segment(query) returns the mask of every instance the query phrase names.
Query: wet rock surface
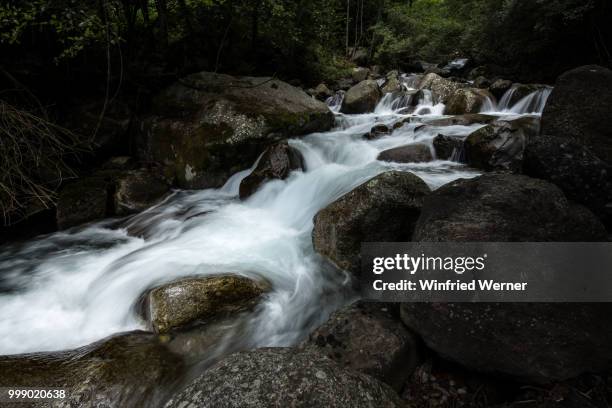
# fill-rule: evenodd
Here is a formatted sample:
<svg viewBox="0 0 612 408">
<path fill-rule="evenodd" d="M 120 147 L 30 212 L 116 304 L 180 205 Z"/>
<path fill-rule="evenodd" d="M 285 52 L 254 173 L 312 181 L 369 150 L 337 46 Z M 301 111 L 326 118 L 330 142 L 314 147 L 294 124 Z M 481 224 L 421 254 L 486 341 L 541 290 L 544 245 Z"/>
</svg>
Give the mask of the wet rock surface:
<svg viewBox="0 0 612 408">
<path fill-rule="evenodd" d="M 340 268 L 358 275 L 360 271 L 360 258 L 361 242 L 389 242 L 410 240 L 414 224 L 420 213 L 420 208 L 424 198 L 430 191 L 429 187 L 418 177 L 411 173 L 391 171 L 377 176 L 354 189 L 317 213 L 315 217 L 312 237 L 315 250 Z"/>
<path fill-rule="evenodd" d="M 163 343 L 153 334 L 141 332 L 132 332 L 114 336 L 75 350 L 59 352 L 39 353 L 8 356 L 0 356 L 0 387 L 62 388 L 66 389 L 67 399 L 54 401 L 52 406 L 59 407 L 85 406 L 94 408 L 121 407 L 134 407 L 139 408 L 158 407 L 162 405 L 176 381 L 180 379 L 184 370 L 182 359 L 169 351 Z M 26 407 L 22 402 L 11 404 L 3 402 L 3 407 Z M 45 402 L 37 406 L 45 407 L 50 406 Z"/>
<path fill-rule="evenodd" d="M 219 318 L 237 314 L 252 309 L 263 293 L 269 289 L 267 284 L 236 275 L 221 275 L 219 276 L 184 278 L 152 289 L 145 294 L 142 312 L 152 330 L 159 333 L 166 333 L 172 330 L 204 323 Z"/>
<path fill-rule="evenodd" d="M 479 113 L 484 105 L 485 106 L 488 101 L 493 101 L 494 99 L 493 95 L 486 90 L 473 88 L 466 88 L 462 89 L 457 89 L 451 94 L 446 103 L 445 114 L 451 115 L 472 114 Z"/>
<path fill-rule="evenodd" d="M 253 172 L 243 179 L 240 185 L 239 194 L 241 199 L 245 199 L 254 193 L 266 180 L 278 179 L 282 180 L 286 179 L 293 170 L 305 169 L 302 154 L 296 149 L 289 146 L 287 142 L 281 142 L 267 148 L 263 154 Z"/>
<path fill-rule="evenodd" d="M 431 126 L 442 126 L 461 125 L 466 126 L 474 124 L 482 123 L 486 124 L 498 120 L 498 117 L 491 115 L 482 114 L 478 113 L 472 114 L 457 115 L 445 118 L 436 119 L 430 120 L 426 120 L 425 123 Z"/>
<path fill-rule="evenodd" d="M 116 178 L 114 200 L 115 214 L 120 215 L 124 215 L 139 212 L 144 210 L 160 201 L 169 191 L 169 185 L 158 175 L 150 171 L 141 169 L 129 171 Z"/>
<path fill-rule="evenodd" d="M 415 368 L 418 361 L 417 339 L 402 323 L 397 317 L 397 305 L 362 301 L 358 301 L 332 314 L 328 321 L 311 333 L 304 347 L 314 347 L 342 366 L 371 376 L 390 385 L 398 391 Z"/>
<path fill-rule="evenodd" d="M 328 358 L 312 350 L 297 351 L 289 348 L 265 348 L 230 355 L 194 380 L 166 404 L 166 408 L 209 407 L 310 407 L 382 407 L 386 408 L 405 407 L 404 403 L 390 387 L 368 376 L 344 369 Z"/>
<path fill-rule="evenodd" d="M 448 136 L 440 134 L 433 139 L 433 144 L 436 154 L 436 158 L 442 160 L 452 160 L 461 161 L 464 157 L 464 142 L 463 138 L 459 137 Z"/>
<path fill-rule="evenodd" d="M 417 143 L 409 145 L 402 146 L 383 151 L 378 155 L 377 160 L 389 162 L 406 163 L 411 163 L 428 162 L 433 160 L 433 158 L 430 147 L 425 144 Z"/>
<path fill-rule="evenodd" d="M 429 73 L 423 77 L 419 85 L 419 89 L 427 89 L 432 92 L 434 101 L 436 103 L 446 103 L 451 97 L 455 91 L 462 88 L 466 88 L 467 84 L 460 83 L 443 78 L 435 73 Z"/>
<path fill-rule="evenodd" d="M 538 118 L 528 118 L 524 117 L 519 119 L 510 121 L 498 120 L 470 134 L 465 141 L 466 162 L 471 166 L 489 171 L 494 170 L 517 172 L 521 170 L 525 146 L 537 133 L 539 122 Z"/>
</svg>

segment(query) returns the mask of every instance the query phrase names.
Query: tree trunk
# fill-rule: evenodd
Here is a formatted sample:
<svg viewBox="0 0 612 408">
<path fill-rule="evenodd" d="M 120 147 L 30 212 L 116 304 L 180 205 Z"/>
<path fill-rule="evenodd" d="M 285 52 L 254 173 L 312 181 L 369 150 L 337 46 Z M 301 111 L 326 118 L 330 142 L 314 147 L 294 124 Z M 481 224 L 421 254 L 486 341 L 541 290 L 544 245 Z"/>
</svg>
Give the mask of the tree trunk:
<svg viewBox="0 0 612 408">
<path fill-rule="evenodd" d="M 350 10 L 350 0 L 347 0 L 346 22 L 346 29 L 345 40 L 346 54 L 348 57 L 349 53 L 349 30 Z"/>
</svg>

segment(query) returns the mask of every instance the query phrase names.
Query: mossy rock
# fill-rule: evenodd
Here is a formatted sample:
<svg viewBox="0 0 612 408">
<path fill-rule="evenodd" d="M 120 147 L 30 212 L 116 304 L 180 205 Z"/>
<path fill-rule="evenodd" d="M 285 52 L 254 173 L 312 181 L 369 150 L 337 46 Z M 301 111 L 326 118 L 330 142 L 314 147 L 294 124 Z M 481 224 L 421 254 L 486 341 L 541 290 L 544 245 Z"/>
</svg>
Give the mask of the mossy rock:
<svg viewBox="0 0 612 408">
<path fill-rule="evenodd" d="M 137 149 L 141 158 L 147 161 L 159 162 L 164 166 L 166 175 L 174 179 L 178 186 L 184 188 L 198 188 L 219 187 L 235 172 L 249 167 L 267 146 L 287 138 L 331 129 L 334 122 L 333 114 L 324 103 L 313 98 L 301 90 L 281 81 L 271 78 L 239 77 L 204 72 L 188 76 L 165 90 L 155 98 L 153 114 L 141 120 L 137 143 Z"/>
<path fill-rule="evenodd" d="M 158 407 L 165 400 L 176 381 L 183 375 L 184 367 L 182 359 L 177 355 L 169 351 L 159 337 L 150 333 L 136 331 L 113 336 L 87 346 L 67 351 L 0 356 L 0 387 L 45 387 L 66 388 L 66 400 L 57 400 L 52 406 L 85 406 L 97 408 L 108 407 Z M 23 402 L 12 405 L 5 402 L 3 407 L 23 407 Z M 47 402 L 38 406 L 48 407 Z"/>
<path fill-rule="evenodd" d="M 251 309 L 257 304 L 257 300 L 269 289 L 268 283 L 256 281 L 237 275 L 222 275 L 206 277 L 193 277 L 181 279 L 155 288 L 147 292 L 144 296 L 144 303 L 141 311 L 153 331 L 160 333 L 166 333 L 173 330 L 204 323 L 220 318 L 238 314 Z"/>
</svg>

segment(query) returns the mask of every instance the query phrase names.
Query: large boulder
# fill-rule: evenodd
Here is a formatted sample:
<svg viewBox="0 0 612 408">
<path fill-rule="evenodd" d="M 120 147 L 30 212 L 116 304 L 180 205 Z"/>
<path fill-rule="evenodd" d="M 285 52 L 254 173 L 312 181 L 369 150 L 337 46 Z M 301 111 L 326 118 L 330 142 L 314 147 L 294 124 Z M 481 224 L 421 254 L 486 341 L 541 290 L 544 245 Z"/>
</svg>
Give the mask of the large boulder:
<svg viewBox="0 0 612 408">
<path fill-rule="evenodd" d="M 417 340 L 392 311 L 397 310 L 397 305 L 358 301 L 337 311 L 331 315 L 328 321 L 314 331 L 305 343 L 305 347 L 314 347 L 342 366 L 371 376 L 390 385 L 395 389 L 399 391 L 418 363 Z"/>
<path fill-rule="evenodd" d="M 239 194 L 242 199 L 246 198 L 253 194 L 265 181 L 273 179 L 286 179 L 293 170 L 304 169 L 303 157 L 298 150 L 288 145 L 287 141 L 283 141 L 271 146 L 266 149 L 252 173 L 242 180 L 239 190 Z"/>
<path fill-rule="evenodd" d="M 596 241 L 606 241 L 606 234 L 604 228 L 591 212 L 581 206 L 571 204 L 559 188 L 545 181 L 531 178 L 521 175 L 490 173 L 471 179 L 459 179 L 444 186 L 425 198 L 421 213 L 415 228 L 413 237 L 413 241 L 483 241 L 496 242 L 519 241 L 563 241 L 567 242 Z"/>
<path fill-rule="evenodd" d="M 219 187 L 235 172 L 249 167 L 265 147 L 286 138 L 330 129 L 334 122 L 333 114 L 325 104 L 309 96 L 305 92 L 286 83 L 272 78 L 236 77 L 206 72 L 201 72 L 184 78 L 164 91 L 154 99 L 153 114 L 141 120 L 137 146 L 140 157 L 145 160 L 162 163 L 168 177 L 173 178 L 179 187 L 194 188 Z"/>
<path fill-rule="evenodd" d="M 612 368 L 612 348 L 609 339 L 612 334 L 609 318 L 612 308 L 610 304 L 552 303 L 404 303 L 401 307 L 401 317 L 409 327 L 418 333 L 429 347 L 446 358 L 461 364 L 469 369 L 512 376 L 522 381 L 545 383 L 572 378 L 586 372 L 603 371 Z"/>
<path fill-rule="evenodd" d="M 469 85 L 443 78 L 435 73 L 429 73 L 422 78 L 418 87 L 420 89 L 427 89 L 432 92 L 434 103 L 446 103 L 455 91 L 462 88 L 465 88 Z"/>
<path fill-rule="evenodd" d="M 584 372 L 610 368 L 612 361 L 612 348 L 607 340 L 612 333 L 612 328 L 607 322 L 611 310 L 608 304 L 558 304 L 536 303 L 472 304 L 406 303 L 401 306 L 402 320 L 420 335 L 428 346 L 445 357 L 472 369 L 509 375 L 527 381 L 545 382 L 570 378 Z M 605 240 L 606 234 L 600 222 L 585 208 L 571 204 L 557 187 L 547 182 L 523 176 L 507 174 L 487 174 L 471 180 L 458 180 L 442 187 L 426 198 L 412 239 L 420 241 L 455 241 L 462 242 L 483 241 L 500 242 L 523 241 L 552 241 L 573 242 Z"/>
<path fill-rule="evenodd" d="M 267 285 L 248 278 L 235 275 L 218 275 L 220 276 L 184 278 L 155 288 L 149 291 L 144 295 L 141 313 L 143 314 L 151 329 L 158 333 L 164 333 L 184 327 L 206 322 L 231 315 L 251 309 L 260 297 L 267 289 Z"/>
<path fill-rule="evenodd" d="M 388 408 L 403 407 L 404 403 L 390 387 L 366 375 L 344 369 L 328 358 L 313 350 L 298 351 L 290 348 L 264 348 L 251 351 L 241 352 L 230 355 L 196 378 L 166 404 L 166 408 L 193 407 L 243 408 L 286 407 L 302 408 L 319 407 L 343 407 L 362 408 L 383 407 Z"/>
<path fill-rule="evenodd" d="M 377 160 L 389 162 L 406 163 L 428 162 L 433 160 L 433 156 L 430 148 L 428 145 L 421 143 L 417 143 L 409 145 L 402 146 L 386 150 L 382 152 L 378 155 Z"/>
<path fill-rule="evenodd" d="M 612 201 L 612 170 L 609 165 L 596 156 L 593 152 L 574 140 L 566 137 L 542 135 L 529 142 L 526 147 L 523 162 L 523 173 L 532 177 L 548 180 L 559 187 L 569 199 L 582 204 L 586 206 L 598 215 L 603 215 L 606 204 Z"/>
<path fill-rule="evenodd" d="M 380 100 L 382 95 L 381 91 L 376 81 L 372 80 L 365 80 L 350 88 L 345 94 L 340 111 L 347 114 L 355 114 L 371 112 L 373 111 Z"/>
<path fill-rule="evenodd" d="M 510 121 L 500 120 L 491 123 L 471 133 L 466 139 L 464 144 L 467 163 L 471 166 L 485 170 L 499 170 L 517 172 L 521 169 L 525 145 L 537 134 L 539 119 L 535 117 L 524 117 L 519 119 Z"/>
<path fill-rule="evenodd" d="M 612 114 L 612 70 L 599 66 L 591 65 L 577 68 L 562 74 L 558 79 L 545 107 L 542 117 L 542 133 L 547 135 L 572 138 L 582 143 L 609 164 L 612 164 L 612 127 L 609 122 Z"/>
<path fill-rule="evenodd" d="M 463 89 L 458 89 L 453 92 L 446 102 L 446 105 L 444 113 L 448 115 L 457 115 L 474 113 L 478 113 L 487 103 L 491 103 L 494 101 L 494 97 L 488 90 L 472 88 L 461 88 Z"/>
<path fill-rule="evenodd" d="M 416 219 L 418 218 L 423 200 L 430 190 L 423 180 L 411 173 L 392 171 L 383 173 L 364 183 L 318 212 L 314 219 L 314 227 L 312 235 L 314 249 L 340 268 L 359 275 L 360 271 L 360 251 L 362 242 L 390 242 L 410 240 Z"/>
<path fill-rule="evenodd" d="M 185 369 L 182 359 L 168 350 L 158 337 L 150 333 L 140 332 L 130 332 L 105 339 L 93 344 L 73 350 L 66 351 L 5 356 L 0 356 L 0 387 L 23 388 L 27 387 L 38 388 L 42 386 L 50 388 L 62 388 L 66 390 L 66 399 L 56 400 L 54 406 L 70 407 L 83 406 L 95 408 L 120 407 L 133 407 L 137 408 L 160 407 L 167 398 L 175 383 L 181 377 Z M 15 407 L 32 406 L 21 402 L 12 404 L 3 400 L 2 407 Z M 37 406 L 50 406 L 44 402 Z"/>
</svg>

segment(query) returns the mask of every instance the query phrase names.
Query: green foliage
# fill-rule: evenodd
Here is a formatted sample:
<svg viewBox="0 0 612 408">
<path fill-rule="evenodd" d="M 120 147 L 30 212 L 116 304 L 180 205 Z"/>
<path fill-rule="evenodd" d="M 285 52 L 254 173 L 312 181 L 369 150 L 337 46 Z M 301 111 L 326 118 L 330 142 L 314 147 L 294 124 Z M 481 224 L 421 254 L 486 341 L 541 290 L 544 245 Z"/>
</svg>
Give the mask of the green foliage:
<svg viewBox="0 0 612 408">
<path fill-rule="evenodd" d="M 20 44 L 24 36 L 32 32 L 39 32 L 54 36 L 61 45 L 60 50 L 56 57 L 56 61 L 73 58 L 87 47 L 105 44 L 116 45 L 120 40 L 120 20 L 118 16 L 120 9 L 119 4 L 111 2 L 105 2 L 101 8 L 94 7 L 95 3 L 72 0 L 65 0 L 61 2 L 49 0 L 32 0 L 28 1 L 7 2 L 0 5 L 0 43 L 9 44 Z"/>
</svg>

